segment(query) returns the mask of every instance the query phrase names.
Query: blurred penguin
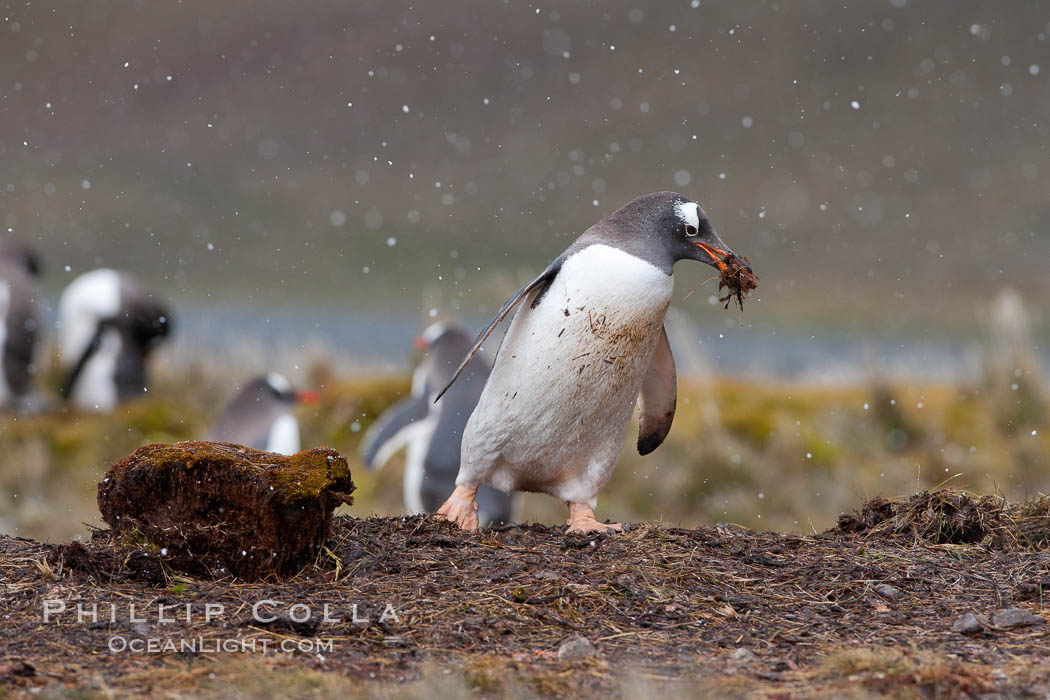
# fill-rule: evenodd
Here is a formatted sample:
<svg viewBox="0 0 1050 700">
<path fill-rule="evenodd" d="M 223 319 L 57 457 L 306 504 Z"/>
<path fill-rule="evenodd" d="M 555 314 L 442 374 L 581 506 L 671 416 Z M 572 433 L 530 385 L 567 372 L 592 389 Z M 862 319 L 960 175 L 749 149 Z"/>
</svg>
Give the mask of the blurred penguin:
<svg viewBox="0 0 1050 700">
<path fill-rule="evenodd" d="M 148 388 L 146 361 L 151 351 L 170 334 L 171 314 L 166 306 L 129 274 L 109 269 L 98 269 L 79 276 L 63 291 L 58 306 L 60 360 L 67 376 L 61 391 L 66 400 L 82 410 L 108 411 L 122 401 L 142 396 Z"/>
<path fill-rule="evenodd" d="M 281 374 L 273 372 L 248 382 L 227 406 L 207 439 L 234 443 L 277 454 L 291 455 L 300 451 L 300 433 L 298 421 L 293 413 L 293 408 L 297 402 L 312 403 L 318 398 L 314 392 L 296 392 L 290 382 Z"/>
<path fill-rule="evenodd" d="M 461 327 L 439 323 L 429 326 L 415 344 L 425 352 L 423 361 L 413 374 L 412 395 L 389 408 L 372 425 L 365 435 L 361 449 L 362 458 L 369 471 L 382 467 L 396 451 L 407 446 L 404 486 L 404 502 L 406 509 L 413 513 L 434 512 L 453 491 L 460 464 L 460 446 L 464 428 L 477 403 L 489 373 L 489 364 L 482 356 L 474 356 L 459 379 L 467 378 L 461 385 L 458 380 L 436 404 L 434 398 L 453 376 L 460 361 L 472 345 L 472 337 Z M 477 494 L 480 523 L 504 523 L 512 521 L 512 497 L 489 487 L 482 487 Z"/>
<path fill-rule="evenodd" d="M 37 344 L 39 323 L 36 280 L 40 273 L 40 261 L 35 251 L 27 245 L 11 241 L 0 241 L 0 356 L 0 406 L 25 411 L 31 402 L 32 377 L 35 372 L 34 356 Z"/>
</svg>

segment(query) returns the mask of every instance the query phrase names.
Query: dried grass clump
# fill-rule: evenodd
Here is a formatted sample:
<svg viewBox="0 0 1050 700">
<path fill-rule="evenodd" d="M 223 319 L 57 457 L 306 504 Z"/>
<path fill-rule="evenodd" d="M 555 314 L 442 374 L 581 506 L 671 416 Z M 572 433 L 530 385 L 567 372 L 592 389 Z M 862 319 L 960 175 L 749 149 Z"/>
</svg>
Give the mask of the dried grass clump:
<svg viewBox="0 0 1050 700">
<path fill-rule="evenodd" d="M 1004 515 L 1004 527 L 997 533 L 1001 537 L 1007 537 L 1013 542 L 1022 548 L 1034 550 L 1048 548 L 1050 544 L 1050 497 L 1043 496 L 1037 499 L 1012 507 Z"/>
<path fill-rule="evenodd" d="M 973 544 L 987 540 L 994 547 L 1005 548 L 1040 549 L 1050 544 L 1050 496 L 1019 504 L 1009 504 L 1001 496 L 975 496 L 959 490 L 946 489 L 919 493 L 906 500 L 875 498 L 868 501 L 856 512 L 839 516 L 838 531 L 858 533 L 868 537 L 908 537 L 914 541 L 932 544 Z"/>
<path fill-rule="evenodd" d="M 845 680 L 855 688 L 866 690 L 864 697 L 875 695 L 896 695 L 906 697 L 971 697 L 994 692 L 996 688 L 993 678 L 987 669 L 926 651 L 881 647 L 846 647 L 830 651 L 820 658 L 808 675 L 813 681 L 836 685 Z"/>
</svg>

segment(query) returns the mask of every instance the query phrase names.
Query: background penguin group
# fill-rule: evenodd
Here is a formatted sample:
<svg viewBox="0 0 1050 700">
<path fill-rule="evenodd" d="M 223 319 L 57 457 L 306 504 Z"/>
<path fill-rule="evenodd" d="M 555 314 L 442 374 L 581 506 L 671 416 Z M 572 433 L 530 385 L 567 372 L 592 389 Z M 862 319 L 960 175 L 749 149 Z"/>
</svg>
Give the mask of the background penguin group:
<svg viewBox="0 0 1050 700">
<path fill-rule="evenodd" d="M 148 390 L 148 357 L 172 333 L 172 314 L 167 304 L 129 273 L 102 268 L 77 276 L 62 292 L 57 305 L 58 361 L 62 371 L 61 397 L 78 411 L 109 412 L 123 402 L 143 396 Z M 417 340 L 425 358 L 415 373 L 413 396 L 394 406 L 377 420 L 365 437 L 362 453 L 369 470 L 381 466 L 401 447 L 409 445 L 404 484 L 404 506 L 412 513 L 431 512 L 451 493 L 459 466 L 460 437 L 488 375 L 486 361 L 480 355 L 464 371 L 464 379 L 437 404 L 432 403 L 436 391 L 450 381 L 454 367 L 470 346 L 470 335 L 460 327 L 435 323 Z M 0 242 L 0 407 L 21 412 L 42 410 L 49 402 L 33 389 L 41 325 L 36 281 L 41 271 L 40 259 L 32 248 L 14 241 Z M 205 439 L 231 442 L 274 453 L 293 454 L 301 449 L 300 428 L 294 413 L 296 404 L 316 401 L 317 393 L 296 391 L 289 380 L 275 371 L 248 381 L 228 403 Z M 512 496 L 484 487 L 478 494 L 483 522 L 505 523 L 511 519 Z"/>
<path fill-rule="evenodd" d="M 123 402 L 143 396 L 148 390 L 148 357 L 172 332 L 172 314 L 167 304 L 128 273 L 105 268 L 89 271 L 75 278 L 62 292 L 57 305 L 58 358 L 63 380 L 58 392 L 68 405 L 82 411 L 109 412 Z M 19 242 L 0 240 L 0 407 L 23 413 L 44 411 L 50 406 L 46 397 L 33 391 L 40 323 L 36 282 L 42 268 L 35 250 Z M 281 454 L 294 454 L 300 450 L 299 424 L 292 410 L 297 403 L 316 400 L 314 392 L 297 392 L 286 378 L 274 372 L 248 382 L 226 407 L 207 439 L 227 441 Z"/>
<path fill-rule="evenodd" d="M 113 410 L 119 403 L 143 396 L 148 390 L 148 359 L 153 350 L 172 333 L 172 315 L 168 305 L 127 272 L 99 268 L 76 277 L 60 294 L 57 311 L 58 361 L 63 373 L 59 394 L 77 410 L 102 412 Z M 0 241 L 0 408 L 24 412 L 42 411 L 48 402 L 32 390 L 40 324 L 36 280 L 42 268 L 35 250 L 17 241 Z M 292 454 L 300 450 L 299 427 L 292 410 L 297 402 L 314 400 L 312 392 L 296 392 L 288 380 L 276 372 L 251 380 L 227 406 L 208 438 L 229 441 L 277 453 Z"/>
<path fill-rule="evenodd" d="M 140 396 L 148 389 L 146 359 L 151 350 L 169 334 L 171 312 L 129 274 L 103 269 L 86 273 L 77 278 L 63 291 L 59 303 L 58 337 L 59 361 L 65 375 L 59 392 L 69 404 L 81 410 L 103 411 L 113 409 L 120 401 Z M 34 389 L 41 324 L 36 281 L 41 272 L 40 259 L 32 248 L 14 241 L 0 241 L 0 407 L 31 414 L 45 410 L 54 402 Z"/>
</svg>

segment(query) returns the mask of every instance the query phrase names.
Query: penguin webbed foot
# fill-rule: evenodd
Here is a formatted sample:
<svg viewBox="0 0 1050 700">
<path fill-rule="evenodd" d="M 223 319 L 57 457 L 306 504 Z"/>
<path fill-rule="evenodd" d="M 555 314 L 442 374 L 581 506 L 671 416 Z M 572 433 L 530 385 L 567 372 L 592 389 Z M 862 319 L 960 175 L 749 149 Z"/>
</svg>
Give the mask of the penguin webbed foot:
<svg viewBox="0 0 1050 700">
<path fill-rule="evenodd" d="M 456 524 L 466 531 L 477 531 L 479 526 L 478 505 L 475 499 L 478 487 L 474 485 L 461 484 L 457 486 L 451 495 L 441 507 L 434 514 L 435 519 L 448 521 Z"/>
<path fill-rule="evenodd" d="M 587 503 L 569 503 L 570 516 L 566 523 L 568 527 L 567 534 L 597 534 L 622 531 L 622 525 L 618 523 L 600 523 L 595 517 L 592 509 Z"/>
</svg>

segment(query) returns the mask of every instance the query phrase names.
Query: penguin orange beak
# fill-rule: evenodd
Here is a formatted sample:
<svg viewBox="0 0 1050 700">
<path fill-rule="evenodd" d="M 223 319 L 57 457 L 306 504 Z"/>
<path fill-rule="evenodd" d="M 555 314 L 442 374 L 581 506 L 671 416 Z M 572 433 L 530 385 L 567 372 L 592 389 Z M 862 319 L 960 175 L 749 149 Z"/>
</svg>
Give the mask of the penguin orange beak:
<svg viewBox="0 0 1050 700">
<path fill-rule="evenodd" d="M 729 267 L 724 261 L 731 256 L 736 257 L 732 251 L 719 249 L 719 248 L 705 244 L 701 242 L 694 243 L 708 255 L 711 260 L 711 264 L 724 273 Z M 738 258 L 744 265 L 749 272 L 754 273 L 751 265 L 742 258 Z"/>
<path fill-rule="evenodd" d="M 707 254 L 711 259 L 711 264 L 715 266 L 721 271 L 726 270 L 727 266 L 723 261 L 729 254 L 729 252 L 705 244 L 701 242 L 694 243 Z"/>
<path fill-rule="evenodd" d="M 414 347 L 418 350 L 426 350 L 427 346 L 426 340 L 421 335 L 414 337 L 413 343 Z"/>
<path fill-rule="evenodd" d="M 315 391 L 301 391 L 297 393 L 296 398 L 299 403 L 308 404 L 314 404 L 318 402 L 320 397 L 319 393 Z"/>
</svg>

